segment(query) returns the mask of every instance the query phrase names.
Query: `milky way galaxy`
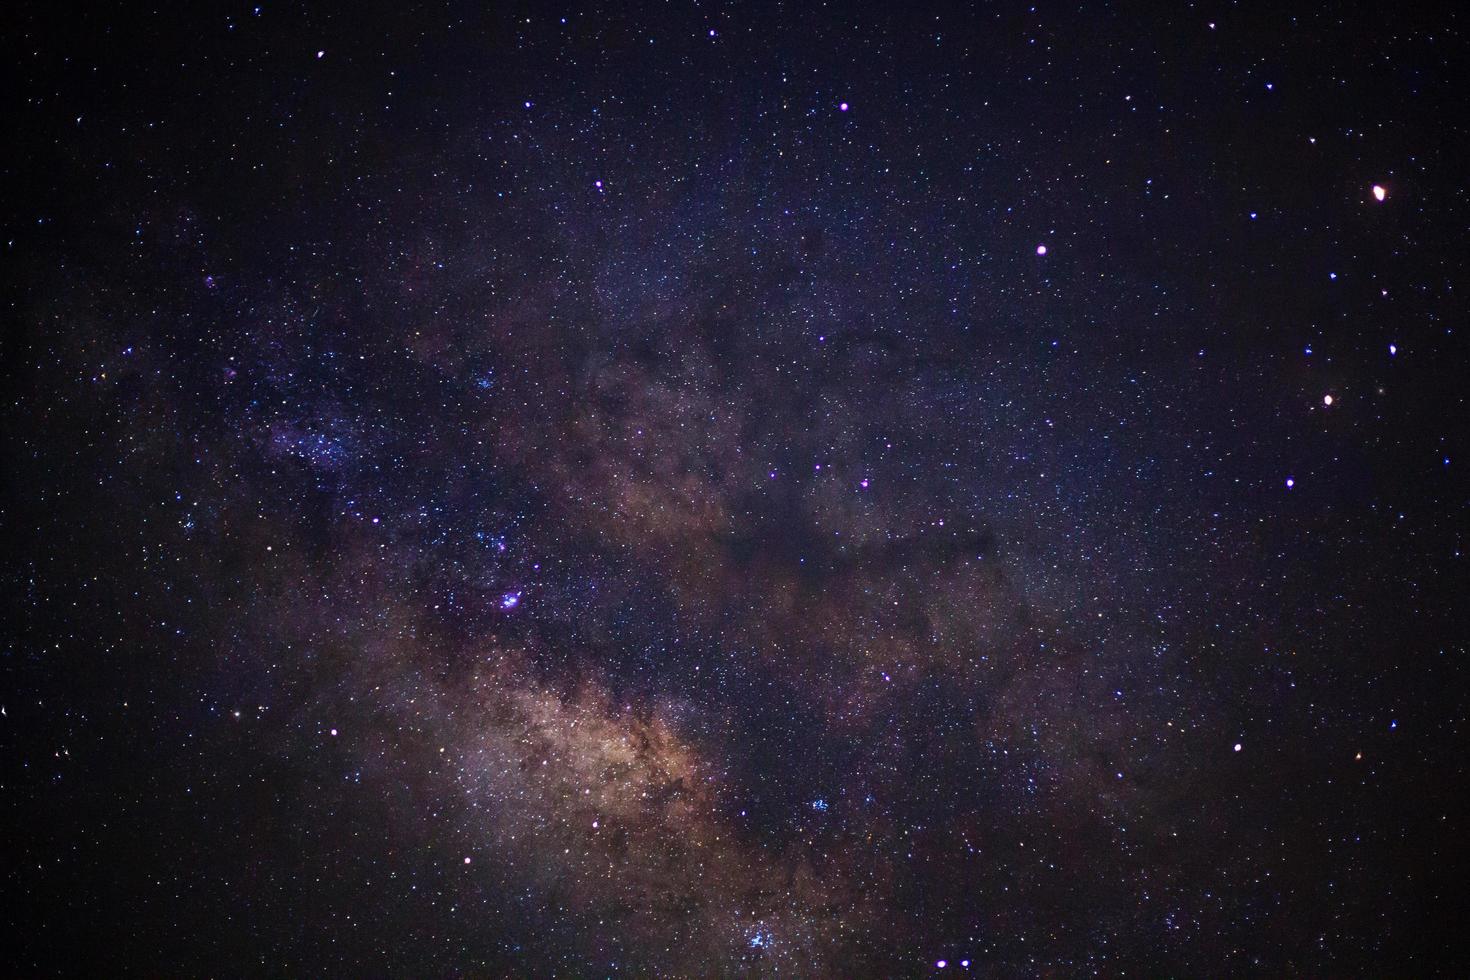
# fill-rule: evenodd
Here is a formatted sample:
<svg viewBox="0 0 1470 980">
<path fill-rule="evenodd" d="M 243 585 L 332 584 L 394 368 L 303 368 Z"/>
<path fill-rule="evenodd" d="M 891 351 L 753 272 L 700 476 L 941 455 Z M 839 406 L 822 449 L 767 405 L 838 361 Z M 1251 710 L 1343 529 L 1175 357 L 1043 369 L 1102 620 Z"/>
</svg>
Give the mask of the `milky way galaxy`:
<svg viewBox="0 0 1470 980">
<path fill-rule="evenodd" d="M 6 623 L 0 711 L 13 961 L 21 975 L 638 976 L 1462 976 L 1464 750 L 1467 254 L 1460 23 L 1331 11 L 939 5 L 533 4 L 62 9 L 22 3 L 6 39 L 24 80 L 9 98 L 4 226 Z"/>
</svg>

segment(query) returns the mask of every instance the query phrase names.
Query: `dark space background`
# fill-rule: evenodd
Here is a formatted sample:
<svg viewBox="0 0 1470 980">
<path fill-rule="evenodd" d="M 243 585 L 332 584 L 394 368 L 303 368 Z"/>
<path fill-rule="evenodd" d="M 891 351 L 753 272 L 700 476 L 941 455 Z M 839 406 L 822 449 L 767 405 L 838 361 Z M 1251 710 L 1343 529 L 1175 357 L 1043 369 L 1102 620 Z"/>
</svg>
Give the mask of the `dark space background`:
<svg viewBox="0 0 1470 980">
<path fill-rule="evenodd" d="M 543 976 L 1464 976 L 1466 785 L 1467 228 L 1466 15 L 1450 5 L 527 3 L 264 4 L 7 5 L 3 175 L 3 705 L 4 931 L 12 975 Z"/>
</svg>

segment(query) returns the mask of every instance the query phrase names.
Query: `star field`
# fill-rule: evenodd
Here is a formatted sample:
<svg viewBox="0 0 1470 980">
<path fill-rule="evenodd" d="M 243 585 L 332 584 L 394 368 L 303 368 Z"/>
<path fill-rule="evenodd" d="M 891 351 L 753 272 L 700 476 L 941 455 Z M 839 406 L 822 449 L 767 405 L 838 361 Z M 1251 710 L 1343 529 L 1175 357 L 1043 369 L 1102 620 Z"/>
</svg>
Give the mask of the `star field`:
<svg viewBox="0 0 1470 980">
<path fill-rule="evenodd" d="M 751 3 L 246 5 L 19 7 L 11 16 L 3 222 L 6 623 L 0 707 L 11 957 L 22 975 L 535 976 L 1463 976 L 1466 688 L 1467 229 L 1464 16 L 1450 8 Z"/>
</svg>

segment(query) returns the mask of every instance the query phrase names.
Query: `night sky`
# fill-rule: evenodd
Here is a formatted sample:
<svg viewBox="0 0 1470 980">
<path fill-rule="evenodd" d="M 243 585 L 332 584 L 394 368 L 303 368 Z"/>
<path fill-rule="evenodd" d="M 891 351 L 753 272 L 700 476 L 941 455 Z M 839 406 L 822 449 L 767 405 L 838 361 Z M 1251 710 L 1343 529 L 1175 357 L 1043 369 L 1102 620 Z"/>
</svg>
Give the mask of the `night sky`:
<svg viewBox="0 0 1470 980">
<path fill-rule="evenodd" d="M 41 5 L 7 7 L 1 202 L 4 627 L 0 666 L 5 972 L 16 975 L 642 977 L 1466 976 L 1464 866 L 1470 682 L 1465 609 L 1470 493 L 1470 133 L 1465 124 L 1470 24 L 1450 7 L 1199 4 L 536 3 Z"/>
</svg>

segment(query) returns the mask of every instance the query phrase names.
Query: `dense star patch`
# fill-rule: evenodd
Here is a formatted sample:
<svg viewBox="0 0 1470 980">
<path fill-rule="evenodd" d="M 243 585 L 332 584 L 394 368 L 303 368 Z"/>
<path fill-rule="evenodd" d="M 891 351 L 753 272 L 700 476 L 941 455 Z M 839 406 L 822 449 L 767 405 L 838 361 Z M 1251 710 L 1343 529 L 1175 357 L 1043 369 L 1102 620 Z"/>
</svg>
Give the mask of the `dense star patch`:
<svg viewBox="0 0 1470 980">
<path fill-rule="evenodd" d="M 1463 976 L 1464 778 L 1467 248 L 1461 79 L 1470 75 L 1461 18 L 1380 11 L 934 5 L 255 5 L 61 10 L 27 2 L 11 16 L 4 225 L 5 681 L 0 698 L 11 954 L 20 975 L 627 976 Z"/>
</svg>

